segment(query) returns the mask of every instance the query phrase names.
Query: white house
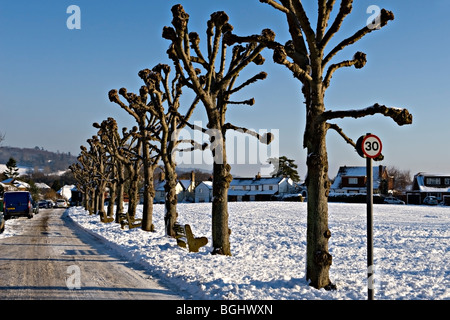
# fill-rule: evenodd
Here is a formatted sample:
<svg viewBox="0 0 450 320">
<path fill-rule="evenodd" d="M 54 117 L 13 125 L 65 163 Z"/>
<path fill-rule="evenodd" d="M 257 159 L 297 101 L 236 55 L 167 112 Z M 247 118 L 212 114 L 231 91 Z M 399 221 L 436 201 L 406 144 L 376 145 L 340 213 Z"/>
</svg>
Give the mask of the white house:
<svg viewBox="0 0 450 320">
<path fill-rule="evenodd" d="M 176 191 L 178 198 L 178 202 L 194 202 L 195 198 L 195 173 L 191 171 L 191 179 L 184 179 L 178 180 L 176 187 Z M 155 193 L 154 203 L 164 203 L 165 199 L 165 180 L 164 173 L 160 172 L 159 179 L 154 181 Z"/>
<path fill-rule="evenodd" d="M 330 188 L 330 193 L 335 194 L 363 194 L 367 193 L 367 178 L 366 167 L 360 166 L 341 166 L 337 174 L 335 179 Z M 389 175 L 386 166 L 380 166 L 373 166 L 373 192 L 380 194 L 387 194 L 389 190 L 393 190 L 393 177 Z"/>
<path fill-rule="evenodd" d="M 422 204 L 424 199 L 428 196 L 432 196 L 436 197 L 440 201 L 444 201 L 445 205 L 450 205 L 450 173 L 439 173 L 441 174 L 420 172 L 414 176 L 412 190 L 407 192 L 407 204 Z"/>
<path fill-rule="evenodd" d="M 253 178 L 235 178 L 231 181 L 228 196 L 229 201 L 268 201 L 273 200 L 274 196 L 282 196 L 289 193 L 293 190 L 294 184 L 291 178 L 281 177 L 261 177 L 258 175 Z"/>
<path fill-rule="evenodd" d="M 165 181 L 158 181 L 156 182 L 155 183 L 155 194 L 154 203 L 164 203 L 165 201 Z M 176 188 L 176 193 L 178 198 L 178 202 L 179 202 L 183 201 L 185 196 L 184 193 L 185 190 L 183 186 L 180 181 L 178 181 L 175 190 Z"/>
<path fill-rule="evenodd" d="M 195 189 L 195 201 L 196 203 L 203 202 L 211 202 L 212 200 L 212 195 L 213 185 L 211 181 L 202 181 Z"/>
</svg>

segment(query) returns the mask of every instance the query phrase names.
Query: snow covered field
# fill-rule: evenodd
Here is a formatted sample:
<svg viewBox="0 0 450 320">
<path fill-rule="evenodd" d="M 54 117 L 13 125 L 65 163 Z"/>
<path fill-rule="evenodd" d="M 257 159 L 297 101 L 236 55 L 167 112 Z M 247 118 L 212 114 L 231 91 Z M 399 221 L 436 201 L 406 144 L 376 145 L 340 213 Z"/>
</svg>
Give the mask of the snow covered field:
<svg viewBox="0 0 450 320">
<path fill-rule="evenodd" d="M 96 216 L 90 216 L 81 208 L 70 208 L 67 212 L 71 218 L 84 228 L 100 235 L 111 242 L 111 246 L 129 258 L 139 262 L 168 283 L 182 290 L 187 297 L 197 299 L 332 299 L 367 300 L 366 259 L 366 205 L 360 204 L 329 203 L 329 222 L 332 235 L 328 246 L 334 259 L 329 274 L 338 289 L 332 292 L 310 288 L 305 280 L 306 225 L 306 203 L 280 202 L 244 202 L 240 203 L 229 203 L 232 257 L 211 256 L 210 204 L 178 204 L 179 223 L 190 223 L 195 236 L 207 236 L 210 242 L 197 253 L 191 253 L 177 246 L 175 240 L 165 236 L 163 228 L 163 205 L 155 205 L 154 218 L 157 233 L 148 233 L 139 229 L 123 230 L 116 224 L 102 224 Z M 374 205 L 374 229 L 375 299 L 406 299 L 437 300 L 450 299 L 450 207 Z M 8 223 L 26 223 L 26 220 L 9 220 Z M 8 230 L 0 237 L 8 236 Z"/>
</svg>

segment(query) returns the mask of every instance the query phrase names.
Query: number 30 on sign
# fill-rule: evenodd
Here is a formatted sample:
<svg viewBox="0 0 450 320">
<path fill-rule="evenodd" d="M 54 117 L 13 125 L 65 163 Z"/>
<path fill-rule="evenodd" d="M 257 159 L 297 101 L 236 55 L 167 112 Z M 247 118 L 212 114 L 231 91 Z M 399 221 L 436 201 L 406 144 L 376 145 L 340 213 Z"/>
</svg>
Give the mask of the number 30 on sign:
<svg viewBox="0 0 450 320">
<path fill-rule="evenodd" d="M 382 150 L 382 144 L 380 138 L 375 135 L 371 134 L 366 135 L 359 138 L 356 144 L 356 149 L 358 153 L 361 157 L 368 158 L 376 158 L 381 154 Z"/>
</svg>

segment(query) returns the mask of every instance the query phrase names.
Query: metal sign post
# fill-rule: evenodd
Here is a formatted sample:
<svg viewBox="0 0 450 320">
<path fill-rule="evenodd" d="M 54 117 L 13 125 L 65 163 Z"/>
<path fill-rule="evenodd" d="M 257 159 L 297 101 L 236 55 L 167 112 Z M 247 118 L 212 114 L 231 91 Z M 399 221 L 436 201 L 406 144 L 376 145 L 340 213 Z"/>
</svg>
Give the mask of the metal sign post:
<svg viewBox="0 0 450 320">
<path fill-rule="evenodd" d="M 368 300 L 374 300 L 374 283 L 373 276 L 374 272 L 373 261 L 373 170 L 372 159 L 377 157 L 381 154 L 382 146 L 381 140 L 376 136 L 369 133 L 368 134 L 359 138 L 356 144 L 356 149 L 359 155 L 366 158 L 367 192 L 367 266 L 368 288 Z"/>
<path fill-rule="evenodd" d="M 367 266 L 368 288 L 368 300 L 374 300 L 373 279 L 373 216 L 373 173 L 372 158 L 366 158 L 367 182 Z"/>
</svg>

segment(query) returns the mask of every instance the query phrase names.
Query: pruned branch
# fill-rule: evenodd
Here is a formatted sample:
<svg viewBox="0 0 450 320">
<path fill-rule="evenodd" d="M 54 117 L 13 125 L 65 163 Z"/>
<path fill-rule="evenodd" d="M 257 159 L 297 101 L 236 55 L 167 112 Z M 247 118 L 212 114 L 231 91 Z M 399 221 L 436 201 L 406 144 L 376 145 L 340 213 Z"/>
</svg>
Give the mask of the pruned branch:
<svg viewBox="0 0 450 320">
<path fill-rule="evenodd" d="M 352 9 L 353 0 L 343 0 L 340 7 L 339 11 L 333 23 L 322 39 L 318 39 L 320 42 L 320 46 L 321 48 L 325 48 L 329 41 L 339 30 L 343 22 L 347 15 L 351 13 Z M 330 12 L 331 11 L 327 11 L 328 16 L 323 16 L 328 20 Z"/>
<path fill-rule="evenodd" d="M 347 143 L 354 147 L 356 147 L 356 143 L 343 132 L 342 128 L 341 128 L 336 124 L 327 123 L 328 127 L 328 129 L 332 129 L 336 131 Z"/>
<path fill-rule="evenodd" d="M 274 140 L 275 136 L 271 133 L 265 133 L 261 135 L 254 131 L 243 127 L 239 127 L 231 124 L 229 123 L 225 123 L 223 127 L 226 130 L 233 130 L 241 132 L 257 138 L 260 142 L 268 145 Z"/>
<path fill-rule="evenodd" d="M 361 52 L 357 52 L 352 60 L 346 60 L 336 64 L 332 64 L 328 69 L 324 81 L 325 88 L 329 87 L 332 76 L 336 70 L 340 68 L 347 67 L 355 66 L 356 69 L 360 69 L 364 67 L 367 61 L 366 56 L 366 54 Z"/>
<path fill-rule="evenodd" d="M 372 106 L 364 109 L 356 110 L 334 111 L 327 111 L 323 112 L 321 116 L 321 120 L 325 121 L 338 118 L 346 118 L 350 117 L 355 118 L 360 118 L 371 115 L 380 114 L 391 118 L 400 126 L 412 123 L 413 117 L 407 109 L 396 108 L 392 107 L 387 107 L 384 105 L 375 104 Z"/>
<path fill-rule="evenodd" d="M 274 0 L 260 0 L 261 3 L 266 3 L 278 10 L 287 14 L 289 11 L 286 7 L 280 4 Z"/>
<path fill-rule="evenodd" d="M 390 11 L 382 9 L 380 14 L 374 21 L 378 22 L 378 24 L 370 26 L 366 26 L 358 31 L 353 35 L 340 42 L 337 46 L 330 51 L 327 56 L 323 59 L 322 66 L 323 67 L 340 51 L 346 47 L 353 44 L 362 38 L 366 35 L 385 26 L 389 21 L 394 20 L 394 14 Z"/>
<path fill-rule="evenodd" d="M 263 80 L 266 79 L 267 75 L 267 73 L 265 72 L 260 72 L 260 73 L 254 76 L 239 86 L 227 92 L 230 94 L 230 95 L 239 91 L 243 88 L 259 80 Z"/>
</svg>

